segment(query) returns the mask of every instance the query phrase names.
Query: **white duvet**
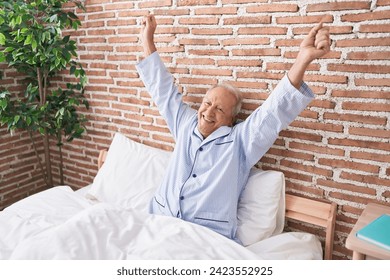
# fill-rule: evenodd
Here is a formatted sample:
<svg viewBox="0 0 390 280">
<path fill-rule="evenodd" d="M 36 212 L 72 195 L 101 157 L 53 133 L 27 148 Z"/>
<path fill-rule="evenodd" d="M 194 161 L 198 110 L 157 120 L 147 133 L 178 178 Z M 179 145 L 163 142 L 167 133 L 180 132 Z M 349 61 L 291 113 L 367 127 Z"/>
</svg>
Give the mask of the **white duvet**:
<svg viewBox="0 0 390 280">
<path fill-rule="evenodd" d="M 20 201 L 0 212 L 0 259 L 320 259 L 322 254 L 320 244 L 313 236 L 302 234 L 282 234 L 267 239 L 247 247 L 242 246 L 204 227 L 175 218 L 148 214 L 143 211 L 132 209 L 125 209 L 105 203 L 95 203 L 66 186 L 60 186 L 37 194 Z"/>
</svg>

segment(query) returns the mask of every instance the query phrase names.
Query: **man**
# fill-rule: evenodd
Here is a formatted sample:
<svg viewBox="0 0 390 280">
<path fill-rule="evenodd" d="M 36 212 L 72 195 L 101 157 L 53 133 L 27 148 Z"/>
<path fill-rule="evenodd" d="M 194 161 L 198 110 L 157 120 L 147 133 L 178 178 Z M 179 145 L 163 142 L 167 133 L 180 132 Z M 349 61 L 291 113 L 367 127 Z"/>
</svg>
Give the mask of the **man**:
<svg viewBox="0 0 390 280">
<path fill-rule="evenodd" d="M 320 24 L 313 28 L 301 44 L 297 58 L 290 70 L 263 104 L 258 108 L 244 121 L 235 125 L 235 118 L 241 105 L 241 97 L 237 90 L 228 85 L 216 86 L 207 92 L 198 112 L 182 102 L 182 97 L 174 83 L 172 75 L 167 71 L 156 50 L 154 42 L 154 34 L 157 24 L 153 14 L 143 18 L 143 27 L 141 33 L 145 57 L 137 66 L 140 76 L 166 122 L 176 142 L 172 159 L 162 182 L 150 204 L 150 213 L 173 216 L 205 226 L 229 238 L 239 242 L 236 237 L 237 221 L 237 208 L 239 197 L 246 184 L 250 170 L 270 148 L 278 136 L 279 132 L 290 124 L 315 96 L 302 80 L 306 68 L 313 60 L 322 56 L 328 52 L 330 47 L 329 31 Z"/>
</svg>

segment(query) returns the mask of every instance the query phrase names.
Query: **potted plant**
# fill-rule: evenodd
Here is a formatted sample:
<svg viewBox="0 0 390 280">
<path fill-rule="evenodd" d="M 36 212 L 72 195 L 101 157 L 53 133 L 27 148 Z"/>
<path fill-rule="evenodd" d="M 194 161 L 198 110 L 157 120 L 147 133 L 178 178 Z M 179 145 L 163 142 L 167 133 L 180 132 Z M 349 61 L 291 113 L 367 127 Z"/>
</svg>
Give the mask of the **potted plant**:
<svg viewBox="0 0 390 280">
<path fill-rule="evenodd" d="M 87 119 L 77 111 L 78 107 L 85 106 L 88 110 L 88 103 L 84 95 L 84 90 L 87 80 L 82 65 L 76 61 L 77 55 L 77 49 L 76 42 L 70 39 L 69 35 L 63 36 L 61 31 L 72 29 L 76 30 L 81 24 L 79 19 L 72 11 L 64 9 L 63 5 L 71 1 L 79 8 L 84 9 L 83 3 L 77 1 L 61 0 L 16 0 L 14 1 L 0 1 L 0 63 L 6 63 L 9 68 L 13 68 L 25 77 L 23 84 L 25 89 L 23 95 L 17 92 L 10 92 L 6 89 L 0 90 L 0 125 L 6 125 L 11 134 L 15 129 L 23 129 L 28 131 L 47 187 L 53 186 L 49 141 L 50 137 L 55 137 L 60 156 L 60 180 L 63 185 L 63 169 L 62 152 L 63 138 L 70 142 L 75 138 L 80 138 L 85 130 L 84 123 Z M 38 131 L 43 138 L 45 166 L 44 168 L 33 136 Z M 55 78 L 64 74 L 72 77 L 67 79 L 72 81 L 65 84 L 56 82 Z"/>
</svg>

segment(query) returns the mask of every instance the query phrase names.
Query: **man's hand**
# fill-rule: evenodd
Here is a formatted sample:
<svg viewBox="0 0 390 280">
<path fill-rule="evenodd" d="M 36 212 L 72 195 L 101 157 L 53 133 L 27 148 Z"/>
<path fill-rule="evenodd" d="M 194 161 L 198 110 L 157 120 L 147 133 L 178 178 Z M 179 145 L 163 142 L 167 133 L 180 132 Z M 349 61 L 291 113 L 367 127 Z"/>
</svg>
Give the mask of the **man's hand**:
<svg viewBox="0 0 390 280">
<path fill-rule="evenodd" d="M 314 27 L 305 38 L 300 45 L 300 50 L 298 55 L 297 60 L 302 60 L 302 63 L 309 65 L 313 60 L 321 57 L 330 51 L 330 46 L 329 27 L 323 27 L 322 21 L 321 23 Z"/>
<path fill-rule="evenodd" d="M 154 35 L 157 25 L 156 20 L 153 14 L 149 14 L 151 15 L 146 16 L 142 19 L 141 38 L 143 44 L 144 54 L 146 58 L 148 56 L 157 50 L 156 49 L 154 42 Z"/>
<path fill-rule="evenodd" d="M 297 57 L 295 62 L 288 73 L 288 77 L 292 85 L 298 89 L 299 89 L 306 69 L 313 60 L 321 57 L 330 51 L 331 41 L 329 35 L 329 27 L 323 27 L 322 22 L 312 29 L 302 42 L 300 45 L 300 49 Z"/>
</svg>

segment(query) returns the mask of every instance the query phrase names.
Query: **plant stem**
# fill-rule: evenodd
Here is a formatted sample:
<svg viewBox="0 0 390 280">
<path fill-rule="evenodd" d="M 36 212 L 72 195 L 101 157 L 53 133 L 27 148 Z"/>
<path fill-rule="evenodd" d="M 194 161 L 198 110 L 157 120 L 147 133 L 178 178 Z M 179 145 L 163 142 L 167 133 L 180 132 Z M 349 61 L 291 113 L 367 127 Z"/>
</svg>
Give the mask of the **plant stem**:
<svg viewBox="0 0 390 280">
<path fill-rule="evenodd" d="M 32 135 L 32 132 L 33 131 L 29 130 L 29 134 L 31 141 L 32 142 L 36 157 L 37 157 L 40 169 L 41 169 L 42 176 L 47 187 L 49 184 L 47 178 L 47 172 L 44 171 L 42 163 L 41 158 L 39 155 L 37 147 L 34 139 Z"/>
<path fill-rule="evenodd" d="M 61 137 L 61 133 L 58 133 L 57 136 L 58 142 L 57 140 L 59 150 L 60 162 L 59 166 L 60 178 L 60 184 L 63 185 L 64 185 L 63 167 L 63 163 L 62 146 Z"/>
<path fill-rule="evenodd" d="M 47 134 L 47 130 L 45 127 L 44 138 L 44 145 L 45 155 L 45 159 L 47 174 L 47 179 L 49 184 L 49 188 L 53 186 L 53 181 L 51 169 L 51 163 L 50 152 L 49 139 L 49 135 Z"/>
<path fill-rule="evenodd" d="M 40 99 L 40 104 L 41 106 L 44 105 L 46 100 L 45 99 L 43 88 L 42 81 L 41 72 L 41 68 L 37 68 L 37 73 L 38 87 Z"/>
</svg>

